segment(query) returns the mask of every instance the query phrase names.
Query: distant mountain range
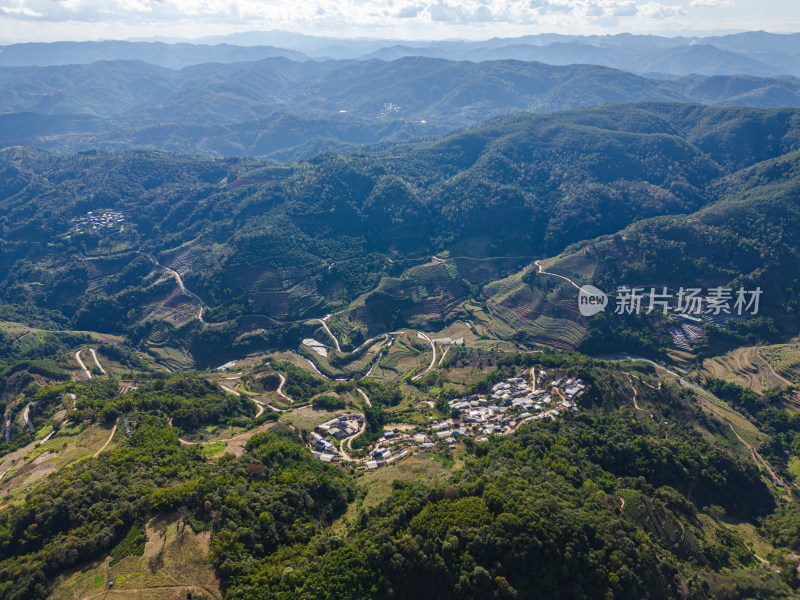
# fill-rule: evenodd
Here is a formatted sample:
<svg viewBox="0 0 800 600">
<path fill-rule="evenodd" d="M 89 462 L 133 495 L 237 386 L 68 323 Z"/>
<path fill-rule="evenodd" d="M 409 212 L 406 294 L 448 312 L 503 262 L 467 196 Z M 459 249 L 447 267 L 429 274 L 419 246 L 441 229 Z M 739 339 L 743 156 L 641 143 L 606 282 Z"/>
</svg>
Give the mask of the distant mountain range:
<svg viewBox="0 0 800 600">
<path fill-rule="evenodd" d="M 588 64 L 612 67 L 640 74 L 659 74 L 682 76 L 691 74 L 714 75 L 746 74 L 759 76 L 800 75 L 800 34 L 784 35 L 760 31 L 713 37 L 667 37 L 624 34 L 609 36 L 576 36 L 548 34 L 474 41 L 457 40 L 430 42 L 413 42 L 400 40 L 348 39 L 316 37 L 279 31 L 259 32 L 255 31 L 193 40 L 149 41 L 122 41 L 31 43 L 3 46 L 0 55 L 0 66 L 42 66 L 91 63 L 97 60 L 141 60 L 163 67 L 177 68 L 207 62 L 231 63 L 281 56 L 296 60 L 352 59 L 357 60 L 381 59 L 388 60 L 411 56 L 473 61 L 508 60 L 538 61 L 555 65 Z"/>
<path fill-rule="evenodd" d="M 283 160 L 302 158 L 330 149 L 345 151 L 367 144 L 429 138 L 499 115 L 523 111 L 542 113 L 604 104 L 649 101 L 768 107 L 800 105 L 800 79 L 788 76 L 762 78 L 753 76 L 690 76 L 679 78 L 649 78 L 605 67 L 586 65 L 556 66 L 512 60 L 471 62 L 419 57 L 384 60 L 293 61 L 284 57 L 228 64 L 208 63 L 173 70 L 140 61 L 101 61 L 86 65 L 0 68 L 0 145 L 30 144 L 62 152 L 90 149 L 121 150 L 140 147 L 211 156 L 270 156 Z"/>
<path fill-rule="evenodd" d="M 138 60 L 162 67 L 178 69 L 187 66 L 209 62 L 226 63 L 261 60 L 267 58 L 280 56 L 300 61 L 310 58 L 301 52 L 264 45 L 247 47 L 220 43 L 212 45 L 191 43 L 135 42 L 122 41 L 70 42 L 65 41 L 49 43 L 23 43 L 4 46 L 0 46 L 0 66 L 46 66 L 76 64 L 88 64 L 98 61 L 121 60 Z"/>
</svg>

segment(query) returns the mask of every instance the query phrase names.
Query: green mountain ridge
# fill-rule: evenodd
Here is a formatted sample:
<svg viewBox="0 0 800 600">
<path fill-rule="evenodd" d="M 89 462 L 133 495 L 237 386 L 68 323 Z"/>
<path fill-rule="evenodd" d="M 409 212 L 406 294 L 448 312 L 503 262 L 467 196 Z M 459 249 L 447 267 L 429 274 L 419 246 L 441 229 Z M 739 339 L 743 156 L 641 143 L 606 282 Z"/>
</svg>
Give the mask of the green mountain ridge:
<svg viewBox="0 0 800 600">
<path fill-rule="evenodd" d="M 146 337 L 153 314 L 159 314 L 197 350 L 209 335 L 228 344 L 251 329 L 281 330 L 280 322 L 299 321 L 337 311 L 342 332 L 353 344 L 396 327 L 386 323 L 425 323 L 427 318 L 451 320 L 469 298 L 479 299 L 481 286 L 526 259 L 496 264 L 481 276 L 462 265 L 451 271 L 435 265 L 408 272 L 408 260 L 424 266 L 433 251 L 473 257 L 553 257 L 579 241 L 612 234 L 643 220 L 704 211 L 762 180 L 782 177 L 768 161 L 787 166 L 790 180 L 799 142 L 796 109 L 713 108 L 694 105 L 644 104 L 600 107 L 559 114 L 502 116 L 433 143 L 395 148 L 384 154 L 320 155 L 311 160 L 278 167 L 251 159 L 209 160 L 142 152 L 115 154 L 93 152 L 61 157 L 30 149 L 13 148 L 3 151 L 4 193 L 2 222 L 4 253 L 2 294 L 6 304 L 56 310 L 63 325 Z M 187 288 L 209 306 L 205 320 L 220 324 L 203 333 L 196 299 L 176 289 L 174 279 L 147 254 L 180 273 Z M 94 230 L 75 222 L 98 209 L 116 211 L 124 221 Z M 547 312 L 543 318 L 574 321 L 567 346 L 578 345 L 587 323 L 572 313 L 565 295 L 565 314 Z M 511 310 L 539 318 L 538 302 L 513 296 Z M 746 220 L 725 239 L 746 239 L 755 220 Z M 787 274 L 777 269 L 771 285 L 783 286 Z M 786 248 L 795 249 L 795 240 L 787 233 Z M 261 343 L 277 343 L 271 333 Z M 600 270 L 598 281 L 612 280 Z M 673 265 L 672 278 L 684 268 Z"/>
<path fill-rule="evenodd" d="M 176 71 L 140 61 L 99 61 L 91 64 L 42 67 L 0 67 L 0 144 L 31 144 L 65 153 L 91 149 L 119 150 L 142 148 L 214 156 L 271 156 L 280 160 L 305 158 L 323 150 L 353 149 L 352 143 L 390 142 L 415 137 L 439 136 L 454 128 L 468 126 L 494 116 L 522 111 L 553 112 L 601 104 L 651 101 L 696 102 L 719 105 L 796 106 L 800 101 L 800 85 L 796 78 L 735 75 L 705 77 L 693 75 L 677 79 L 649 78 L 606 67 L 578 64 L 559 66 L 513 60 L 498 60 L 474 63 L 412 56 L 395 60 L 296 62 L 280 56 L 252 62 L 197 64 Z"/>
</svg>

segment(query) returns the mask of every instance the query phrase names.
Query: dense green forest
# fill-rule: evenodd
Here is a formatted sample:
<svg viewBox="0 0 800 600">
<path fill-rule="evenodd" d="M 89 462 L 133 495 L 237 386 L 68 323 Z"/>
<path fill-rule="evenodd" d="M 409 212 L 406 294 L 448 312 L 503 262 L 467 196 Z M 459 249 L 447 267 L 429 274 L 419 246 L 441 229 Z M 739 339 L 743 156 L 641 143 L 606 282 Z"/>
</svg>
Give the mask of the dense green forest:
<svg viewBox="0 0 800 600">
<path fill-rule="evenodd" d="M 282 424 L 250 437 L 242 456 L 225 455 L 209 462 L 199 446 L 182 445 L 166 417 L 179 418 L 187 409 L 210 415 L 218 404 L 211 389 L 198 378 L 173 377 L 144 386 L 132 396 L 118 396 L 107 384 L 56 384 L 36 390 L 40 410 L 71 389 L 78 395 L 77 411 L 92 410 L 99 420 L 125 409 L 132 429 L 116 448 L 63 469 L 29 492 L 21 503 L 0 513 L 0 597 L 11 599 L 47 598 L 49 581 L 65 569 L 132 545 L 142 522 L 180 509 L 182 527 L 212 532 L 209 559 L 219 575 L 227 598 L 514 598 L 714 598 L 735 588 L 729 597 L 790 598 L 798 592 L 792 564 L 774 573 L 754 560 L 748 540 L 732 523 L 753 523 L 776 547 L 772 561 L 799 545 L 796 504 L 777 499 L 750 462 L 707 440 L 702 431 L 721 431 L 725 425 L 697 409 L 693 391 L 671 385 L 656 385 L 652 369 L 635 370 L 640 403 L 648 404 L 658 416 L 636 418 L 630 404 L 632 379 L 620 367 L 576 356 L 526 354 L 506 357 L 498 368 L 514 371 L 516 365 L 540 365 L 582 377 L 590 386 L 582 414 L 561 421 L 532 423 L 510 436 L 466 444 L 462 466 L 444 486 L 395 481 L 388 497 L 377 505 L 359 508 L 359 479 L 353 471 L 315 461 L 294 431 Z M 214 418 L 233 418 L 240 409 L 229 403 Z M 343 530 L 340 520 L 350 506 L 356 508 Z M 723 397 L 739 402 L 733 391 L 713 388 Z M 389 403 L 392 391 L 369 390 Z"/>
<path fill-rule="evenodd" d="M 597 281 L 605 285 L 633 279 L 676 281 L 678 273 L 724 284 L 748 283 L 786 292 L 765 295 L 767 313 L 791 310 L 792 269 L 780 269 L 796 250 L 791 199 L 796 185 L 797 110 L 723 109 L 673 103 L 608 106 L 552 115 L 501 117 L 431 144 L 396 148 L 385 154 L 321 155 L 308 161 L 279 166 L 248 159 L 212 160 L 144 152 L 109 154 L 94 151 L 61 157 L 19 146 L 2 151 L 0 296 L 6 311 L 51 329 L 85 329 L 128 335 L 134 342 L 154 338 L 182 346 L 204 363 L 209 344 L 243 348 L 292 347 L 310 332 L 298 323 L 348 305 L 369 291 L 349 312 L 350 330 L 341 331 L 356 346 L 366 337 L 421 319 L 442 319 L 457 303 L 479 295 L 486 276 L 476 271 L 413 271 L 435 251 L 477 257 L 512 257 L 494 276 L 536 257 L 556 255 L 582 240 L 599 237 L 588 249 L 601 261 Z M 176 281 L 167 268 L 178 271 L 191 294 L 176 294 Z M 424 297 L 442 298 L 434 315 Z M 206 324 L 194 318 L 202 301 Z M 740 206 L 752 216 L 746 220 L 728 216 L 740 214 Z M 238 338 L 256 328 L 260 337 Z"/>
</svg>

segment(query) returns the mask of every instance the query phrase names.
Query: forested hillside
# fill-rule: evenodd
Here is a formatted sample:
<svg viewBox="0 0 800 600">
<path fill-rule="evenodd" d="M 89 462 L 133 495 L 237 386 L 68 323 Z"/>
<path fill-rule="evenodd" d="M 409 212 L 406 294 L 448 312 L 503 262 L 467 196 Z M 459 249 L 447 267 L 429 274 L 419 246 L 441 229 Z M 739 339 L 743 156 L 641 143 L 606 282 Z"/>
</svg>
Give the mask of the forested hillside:
<svg viewBox="0 0 800 600">
<path fill-rule="evenodd" d="M 145 152 L 114 154 L 91 152 L 63 157 L 19 146 L 2 151 L 2 298 L 8 312 L 24 320 L 27 313 L 61 328 L 89 329 L 146 339 L 152 332 L 154 314 L 196 351 L 210 339 L 226 345 L 251 328 L 285 329 L 286 322 L 318 317 L 356 302 L 343 334 L 364 328 L 361 339 L 388 331 L 388 319 L 400 324 L 432 312 L 426 298 L 440 297 L 435 313 L 442 318 L 509 265 L 491 273 L 427 268 L 405 272 L 440 251 L 455 257 L 511 257 L 511 266 L 558 254 L 579 241 L 616 233 L 628 226 L 643 232 L 672 223 L 714 222 L 715 228 L 704 233 L 704 266 L 718 254 L 729 263 L 702 273 L 723 283 L 733 283 L 733 261 L 741 273 L 758 272 L 758 282 L 781 287 L 792 272 L 765 264 L 764 247 L 770 246 L 775 266 L 782 260 L 770 236 L 778 236 L 789 254 L 796 251 L 790 212 L 763 231 L 750 231 L 768 211 L 792 211 L 782 197 L 792 198 L 799 134 L 796 109 L 724 109 L 671 103 L 600 107 L 553 115 L 520 115 L 498 118 L 431 144 L 411 145 L 376 154 L 320 155 L 312 160 L 280 166 L 249 159 L 209 160 Z M 655 251 L 665 283 L 689 272 L 684 264 L 663 264 L 672 255 L 659 249 L 670 237 L 659 232 Z M 759 237 L 744 264 L 723 246 Z M 698 248 L 677 250 L 677 259 L 691 260 Z M 698 212 L 694 217 L 649 222 L 666 216 Z M 285 344 L 288 339 L 269 335 L 261 344 Z M 779 308 L 786 299 L 773 295 L 768 303 Z M 603 272 L 601 282 L 623 281 Z M 740 204 L 755 217 L 742 220 Z"/>
<path fill-rule="evenodd" d="M 789 550 L 797 546 L 795 501 L 766 484 L 748 455 L 723 446 L 732 409 L 700 410 L 710 397 L 661 378 L 641 364 L 616 365 L 565 354 L 511 354 L 501 357 L 465 351 L 457 358 L 489 362 L 488 380 L 471 379 L 476 388 L 505 374 L 544 368 L 582 379 L 590 386 L 579 413 L 554 422 L 531 422 L 512 434 L 482 441 L 469 439 L 457 450 L 435 450 L 436 481 L 399 479 L 384 487 L 369 487 L 374 475 L 314 460 L 292 424 L 264 425 L 239 436 L 247 443 L 220 454 L 234 438 L 212 443 L 187 443 L 184 437 L 204 423 L 178 425 L 179 414 L 212 408 L 224 394 L 201 378 L 159 377 L 122 396 L 113 391 L 112 380 L 50 384 L 26 391 L 38 406 L 37 423 L 72 393 L 78 400 L 66 417 L 84 422 L 54 438 L 70 445 L 91 430 L 91 423 L 124 416 L 127 430 L 118 434 L 111 448 L 55 472 L 23 496 L 16 493 L 0 513 L 0 594 L 3 598 L 32 600 L 106 586 L 106 575 L 114 579 L 118 594 L 144 593 L 153 583 L 199 595 L 200 580 L 172 571 L 174 558 L 163 550 L 176 544 L 195 557 L 192 540 L 210 540 L 205 560 L 219 580 L 205 579 L 201 593 L 233 599 L 284 598 L 443 598 L 584 597 L 647 598 L 793 598 L 798 587 Z M 250 400 L 235 400 L 206 417 L 208 424 L 233 416 Z M 392 394 L 379 395 L 375 383 L 360 382 L 374 394 L 371 410 L 392 411 Z M 441 377 L 454 377 L 458 369 L 444 368 Z M 200 577 L 199 564 L 191 564 L 189 572 Z"/>
<path fill-rule="evenodd" d="M 281 56 L 248 62 L 208 62 L 174 70 L 139 60 L 113 60 L 108 59 L 88 64 L 69 64 L 40 67 L 0 67 L 0 145 L 29 144 L 63 153 L 94 149 L 115 151 L 139 148 L 221 157 L 238 156 L 262 156 L 285 160 L 306 158 L 325 150 L 352 150 L 366 144 L 438 137 L 454 128 L 471 125 L 490 117 L 522 111 L 545 113 L 609 103 L 666 101 L 762 107 L 796 106 L 800 101 L 800 81 L 792 77 L 762 77 L 744 74 L 650 78 L 611 68 L 582 64 L 553 65 L 515 60 L 466 61 L 414 56 L 390 60 L 330 60 L 297 62 Z"/>
</svg>

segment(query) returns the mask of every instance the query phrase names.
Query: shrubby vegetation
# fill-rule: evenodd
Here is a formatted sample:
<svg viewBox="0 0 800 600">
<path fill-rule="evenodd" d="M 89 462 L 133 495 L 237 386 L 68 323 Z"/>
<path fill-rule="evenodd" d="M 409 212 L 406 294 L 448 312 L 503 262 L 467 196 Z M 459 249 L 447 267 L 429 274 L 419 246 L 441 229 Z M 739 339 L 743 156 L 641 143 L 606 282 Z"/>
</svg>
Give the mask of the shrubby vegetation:
<svg viewBox="0 0 800 600">
<path fill-rule="evenodd" d="M 226 393 L 200 377 L 166 377 L 120 397 L 109 380 L 54 384 L 35 391 L 40 419 L 69 393 L 76 394 L 78 408 L 72 415 L 98 419 L 127 414 L 133 427 L 116 448 L 61 470 L 30 491 L 21 504 L 0 512 L 0 596 L 15 600 L 45 598 L 51 579 L 62 570 L 110 553 L 116 559 L 141 550 L 141 523 L 161 513 L 178 514 L 193 530 L 212 532 L 210 558 L 230 599 L 435 597 L 450 598 L 576 597 L 671 598 L 711 599 L 707 580 L 697 573 L 747 572 L 757 567 L 746 539 L 719 520 L 763 522 L 764 532 L 780 546 L 795 547 L 795 510 L 779 508 L 753 463 L 709 442 L 695 427 L 722 427 L 697 410 L 691 392 L 670 386 L 639 386 L 639 401 L 656 412 L 655 423 L 633 411 L 630 372 L 649 379 L 653 368 L 645 363 L 615 364 L 565 352 L 482 354 L 491 370 L 476 390 L 533 365 L 585 380 L 587 388 L 579 415 L 531 423 L 510 436 L 466 445 L 463 467 L 454 471 L 446 486 L 395 482 L 388 499 L 368 508 L 355 506 L 357 480 L 349 471 L 314 460 L 295 432 L 280 424 L 251 437 L 241 458 L 228 454 L 210 462 L 200 446 L 182 446 L 166 420 L 222 423 L 248 415 L 250 402 Z M 364 388 L 373 404 L 364 408 L 368 430 L 354 441 L 380 436 L 388 409 L 403 400 L 397 386 L 369 381 L 337 383 L 315 397 L 319 401 Z M 734 579 L 742 594 L 789 598 L 796 593 L 796 579 Z M 274 362 L 256 380 L 266 389 L 276 387 L 275 367 L 290 378 L 292 367 Z M 709 385 L 731 402 L 747 405 L 747 393 L 712 380 Z M 777 429 L 784 417 L 771 407 L 758 415 Z M 474 349 L 454 348 L 454 361 L 477 360 Z M 303 377 L 295 377 L 298 392 L 313 391 Z M 350 507 L 355 511 L 352 519 L 330 526 Z"/>
</svg>

